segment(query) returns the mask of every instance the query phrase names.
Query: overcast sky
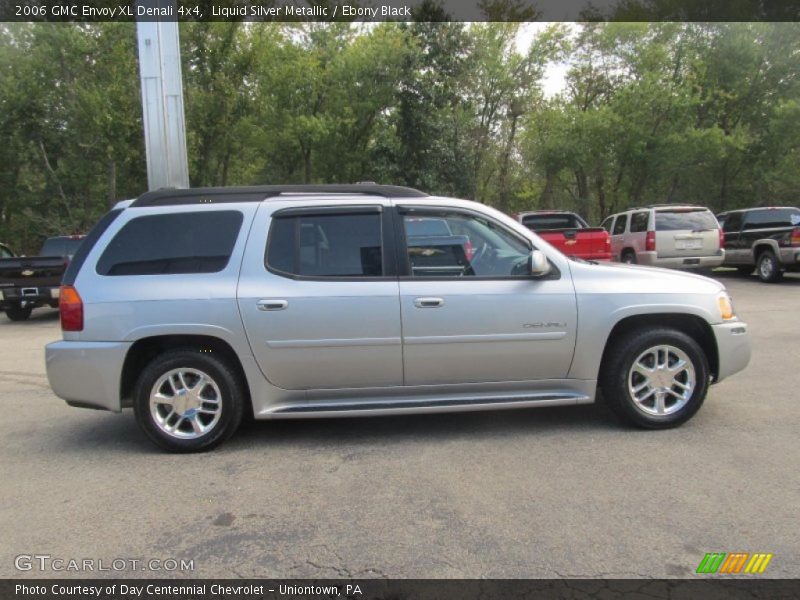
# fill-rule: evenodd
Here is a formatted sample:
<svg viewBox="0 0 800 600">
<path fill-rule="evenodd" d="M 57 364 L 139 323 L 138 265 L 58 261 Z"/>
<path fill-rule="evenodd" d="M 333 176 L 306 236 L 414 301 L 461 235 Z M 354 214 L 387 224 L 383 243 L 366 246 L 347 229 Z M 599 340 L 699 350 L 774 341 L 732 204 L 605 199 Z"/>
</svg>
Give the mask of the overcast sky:
<svg viewBox="0 0 800 600">
<path fill-rule="evenodd" d="M 549 63 L 546 67 L 542 84 L 544 94 L 546 98 L 552 97 L 565 89 L 566 82 L 565 78 L 570 65 L 566 63 Z M 517 39 L 517 44 L 520 52 L 526 52 L 535 37 L 548 27 L 553 23 L 542 22 L 522 23 Z M 568 28 L 575 25 L 567 24 Z"/>
</svg>

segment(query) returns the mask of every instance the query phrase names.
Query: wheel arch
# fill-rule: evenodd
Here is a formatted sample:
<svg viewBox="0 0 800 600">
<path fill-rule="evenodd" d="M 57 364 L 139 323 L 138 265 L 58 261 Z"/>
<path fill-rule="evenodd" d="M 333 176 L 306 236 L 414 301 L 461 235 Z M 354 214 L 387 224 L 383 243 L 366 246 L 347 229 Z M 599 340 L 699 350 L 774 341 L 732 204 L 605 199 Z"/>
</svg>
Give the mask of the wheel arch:
<svg viewBox="0 0 800 600">
<path fill-rule="evenodd" d="M 180 348 L 189 349 L 195 349 L 199 352 L 216 354 L 222 357 L 234 370 L 241 379 L 246 396 L 245 401 L 247 406 L 252 412 L 252 403 L 249 382 L 239 357 L 233 348 L 223 339 L 208 335 L 180 334 L 171 335 L 167 334 L 144 337 L 135 341 L 126 354 L 122 369 L 120 380 L 120 396 L 122 408 L 131 407 L 133 403 L 133 391 L 139 375 L 144 368 L 157 356 L 167 351 Z"/>
<path fill-rule="evenodd" d="M 599 367 L 598 377 L 602 371 L 614 347 L 614 342 L 631 331 L 644 328 L 661 327 L 669 327 L 684 333 L 696 341 L 706 356 L 712 376 L 712 381 L 717 379 L 719 371 L 719 354 L 715 336 L 709 323 L 701 317 L 693 314 L 685 313 L 653 313 L 649 314 L 639 314 L 627 316 L 619 320 L 612 329 L 606 341 Z"/>
<path fill-rule="evenodd" d="M 752 249 L 753 260 L 757 263 L 760 254 L 767 250 L 771 250 L 775 255 L 777 260 L 780 260 L 779 246 L 776 240 L 772 239 L 760 239 L 753 244 Z"/>
</svg>

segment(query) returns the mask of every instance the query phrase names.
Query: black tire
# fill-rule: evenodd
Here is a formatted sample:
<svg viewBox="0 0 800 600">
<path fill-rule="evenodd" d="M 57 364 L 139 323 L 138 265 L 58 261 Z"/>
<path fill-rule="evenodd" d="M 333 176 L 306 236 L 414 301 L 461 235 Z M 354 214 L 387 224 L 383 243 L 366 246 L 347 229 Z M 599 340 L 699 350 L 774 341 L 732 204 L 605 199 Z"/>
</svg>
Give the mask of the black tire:
<svg viewBox="0 0 800 600">
<path fill-rule="evenodd" d="M 30 316 L 32 312 L 32 307 L 10 307 L 6 309 L 6 314 L 8 318 L 12 321 L 23 321 L 27 320 Z"/>
<path fill-rule="evenodd" d="M 757 274 L 760 280 L 765 283 L 776 283 L 781 281 L 783 277 L 783 272 L 777 258 L 772 250 L 766 249 L 761 252 L 758 257 L 756 267 Z"/>
<path fill-rule="evenodd" d="M 637 260 L 636 255 L 634 251 L 629 249 L 627 249 L 622 252 L 621 258 L 621 262 L 629 264 L 637 264 Z"/>
<path fill-rule="evenodd" d="M 739 275 L 744 276 L 748 276 L 752 274 L 754 270 L 754 266 L 737 266 L 736 268 Z"/>
<path fill-rule="evenodd" d="M 609 407 L 620 419 L 629 424 L 648 429 L 664 429 L 678 426 L 690 419 L 701 408 L 707 392 L 709 383 L 709 369 L 707 357 L 694 339 L 682 332 L 671 328 L 635 329 L 613 341 L 613 347 L 609 348 L 601 368 L 600 383 L 605 401 Z M 650 349 L 663 345 L 678 349 L 686 356 L 694 371 L 695 381 L 694 388 L 683 406 L 665 414 L 650 414 L 648 410 L 655 410 L 655 396 L 653 396 L 654 407 L 641 406 L 635 402 L 629 389 L 629 376 L 633 378 L 632 369 L 638 358 Z M 666 397 L 673 408 L 679 405 L 672 395 Z M 669 357 L 664 362 L 669 365 Z M 673 410 L 669 406 L 665 410 Z M 684 384 L 689 379 L 684 378 Z"/>
<path fill-rule="evenodd" d="M 227 360 L 213 353 L 202 353 L 198 350 L 186 348 L 167 351 L 153 359 L 141 373 L 134 390 L 134 411 L 137 422 L 148 437 L 162 449 L 179 453 L 198 452 L 210 450 L 230 437 L 238 428 L 242 420 L 246 399 L 243 381 Z M 180 413 L 175 413 L 178 422 L 182 422 L 176 434 L 167 433 L 157 421 L 150 408 L 150 394 L 158 381 L 169 372 L 178 369 L 200 372 L 210 378 L 206 395 L 216 396 L 219 389 L 220 403 L 219 417 L 207 432 L 198 435 L 192 432 L 192 419 L 187 419 Z M 211 425 L 212 417 L 203 416 L 207 421 L 204 425 Z M 197 436 L 185 439 L 176 436 L 181 434 Z M 166 412 L 166 408 L 159 406 L 158 411 Z M 173 425 L 178 425 L 174 418 Z"/>
</svg>

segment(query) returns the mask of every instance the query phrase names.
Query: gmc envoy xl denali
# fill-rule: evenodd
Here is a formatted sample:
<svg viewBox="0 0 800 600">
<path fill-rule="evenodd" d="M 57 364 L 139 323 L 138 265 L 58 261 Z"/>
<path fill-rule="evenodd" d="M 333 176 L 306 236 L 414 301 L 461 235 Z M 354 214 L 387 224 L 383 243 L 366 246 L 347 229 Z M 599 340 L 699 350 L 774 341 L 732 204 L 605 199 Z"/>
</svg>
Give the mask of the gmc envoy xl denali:
<svg viewBox="0 0 800 600">
<path fill-rule="evenodd" d="M 131 406 L 144 433 L 165 450 L 188 452 L 210 449 L 234 433 L 246 412 L 259 419 L 353 416 L 517 408 L 592 403 L 597 391 L 624 422 L 655 429 L 681 425 L 701 407 L 709 386 L 745 368 L 751 356 L 747 326 L 738 319 L 722 284 L 699 275 L 627 265 L 597 264 L 568 259 L 510 216 L 476 202 L 432 196 L 404 187 L 358 184 L 159 190 L 116 205 L 87 236 L 65 273 L 60 304 L 63 339 L 46 347 L 47 374 L 53 390 L 71 405 L 116 411 Z"/>
</svg>

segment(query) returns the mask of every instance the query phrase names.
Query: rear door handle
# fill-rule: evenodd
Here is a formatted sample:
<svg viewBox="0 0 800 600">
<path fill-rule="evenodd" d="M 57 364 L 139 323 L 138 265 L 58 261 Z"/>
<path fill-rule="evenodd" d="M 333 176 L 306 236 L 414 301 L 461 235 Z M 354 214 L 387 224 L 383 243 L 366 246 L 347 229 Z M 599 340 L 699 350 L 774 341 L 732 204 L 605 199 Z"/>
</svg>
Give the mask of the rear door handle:
<svg viewBox="0 0 800 600">
<path fill-rule="evenodd" d="M 421 297 L 414 300 L 414 305 L 419 308 L 435 308 L 440 307 L 444 305 L 444 301 L 442 298 L 432 297 Z"/>
<path fill-rule="evenodd" d="M 257 302 L 257 306 L 259 310 L 264 311 L 274 311 L 286 309 L 288 306 L 288 301 L 284 300 L 268 299 L 262 299 Z"/>
</svg>

